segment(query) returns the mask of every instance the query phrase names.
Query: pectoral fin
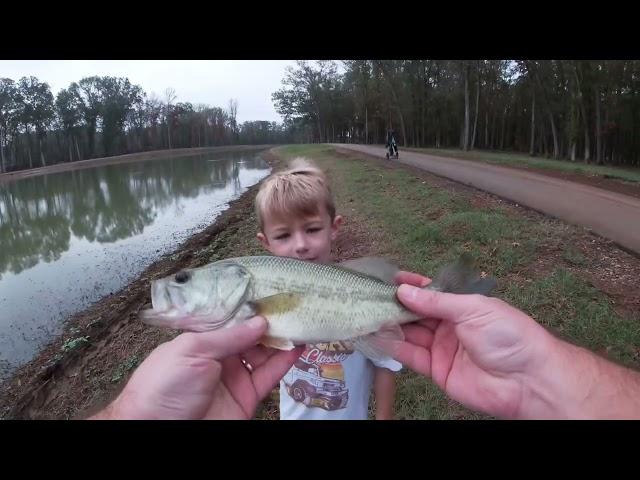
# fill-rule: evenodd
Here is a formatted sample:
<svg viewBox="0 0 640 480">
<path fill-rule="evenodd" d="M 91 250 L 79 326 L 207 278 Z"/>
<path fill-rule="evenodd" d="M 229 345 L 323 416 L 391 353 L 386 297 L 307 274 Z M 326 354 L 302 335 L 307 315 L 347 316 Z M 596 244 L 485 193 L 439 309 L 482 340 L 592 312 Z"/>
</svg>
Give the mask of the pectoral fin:
<svg viewBox="0 0 640 480">
<path fill-rule="evenodd" d="M 367 335 L 355 338 L 353 341 L 354 348 L 359 351 L 365 356 L 375 363 L 385 362 L 391 360 L 396 351 L 397 347 L 400 342 L 404 341 L 404 335 L 399 325 L 390 325 L 384 327 L 377 332 Z"/>
<path fill-rule="evenodd" d="M 301 296 L 297 294 L 288 292 L 284 293 L 281 293 L 255 300 L 249 303 L 257 315 L 268 317 L 275 314 L 281 314 L 295 309 L 301 303 Z"/>
<path fill-rule="evenodd" d="M 273 295 L 249 302 L 250 307 L 252 308 L 256 315 L 264 316 L 268 320 L 272 316 L 288 312 L 296 308 L 299 304 L 301 300 L 301 296 L 297 294 L 287 292 Z M 290 340 L 286 339 L 273 337 L 266 335 L 258 342 L 267 347 L 274 348 L 280 350 L 292 350 L 295 346 Z"/>
<path fill-rule="evenodd" d="M 268 347 L 280 350 L 284 350 L 291 351 L 296 346 L 289 340 L 267 336 L 263 336 L 259 342 L 261 344 Z"/>
</svg>

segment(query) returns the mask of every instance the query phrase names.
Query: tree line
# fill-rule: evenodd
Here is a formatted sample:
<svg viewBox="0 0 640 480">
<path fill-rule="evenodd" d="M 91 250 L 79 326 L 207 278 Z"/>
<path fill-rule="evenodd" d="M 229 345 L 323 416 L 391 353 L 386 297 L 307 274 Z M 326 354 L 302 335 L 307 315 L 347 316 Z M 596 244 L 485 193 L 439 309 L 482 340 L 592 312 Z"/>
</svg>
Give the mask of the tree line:
<svg viewBox="0 0 640 480">
<path fill-rule="evenodd" d="M 238 101 L 231 99 L 227 108 L 176 101 L 175 90 L 169 87 L 161 98 L 154 94 L 147 95 L 141 87 L 132 83 L 126 78 L 103 76 L 86 77 L 53 95 L 48 84 L 31 75 L 17 81 L 7 78 L 0 78 L 0 172 L 31 168 L 53 164 L 149 150 L 213 146 L 235 144 L 269 144 L 290 142 L 284 126 L 275 122 L 253 121 L 237 124 Z"/>
<path fill-rule="evenodd" d="M 531 155 L 591 163 L 636 166 L 640 165 L 640 137 L 637 132 L 640 121 L 640 61 L 632 60 L 516 60 L 351 60 L 342 62 L 328 61 L 298 61 L 296 66 L 288 68 L 281 88 L 272 95 L 275 108 L 285 119 L 285 124 L 296 141 L 325 142 L 385 143 L 386 130 L 392 127 L 401 146 L 479 149 L 525 152 Z"/>
<path fill-rule="evenodd" d="M 230 100 L 227 108 L 177 101 L 174 89 L 168 88 L 161 98 L 120 77 L 98 76 L 86 77 L 53 95 L 48 84 L 32 76 L 17 80 L 0 77 L 0 172 L 45 166 L 49 164 L 158 149 L 205 147 L 233 144 L 263 144 L 329 142 L 385 143 L 386 130 L 392 127 L 401 146 L 522 151 L 531 155 L 585 162 L 629 166 L 640 166 L 640 139 L 636 126 L 640 124 L 640 61 L 632 60 L 350 60 L 346 61 L 298 61 L 296 67 L 288 68 L 281 88 L 271 95 L 276 109 L 284 118 L 284 123 L 261 121 L 237 123 L 238 101 Z"/>
</svg>

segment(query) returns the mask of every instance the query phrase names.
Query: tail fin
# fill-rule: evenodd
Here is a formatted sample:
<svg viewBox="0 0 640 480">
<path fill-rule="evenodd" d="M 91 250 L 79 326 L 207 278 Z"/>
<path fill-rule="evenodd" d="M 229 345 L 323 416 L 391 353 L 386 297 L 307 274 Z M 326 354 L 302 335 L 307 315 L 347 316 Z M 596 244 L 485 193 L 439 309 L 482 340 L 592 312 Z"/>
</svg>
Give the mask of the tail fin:
<svg viewBox="0 0 640 480">
<path fill-rule="evenodd" d="M 451 293 L 464 294 L 480 294 L 488 296 L 493 289 L 497 286 L 497 281 L 492 277 L 481 278 L 473 266 L 473 260 L 471 256 L 465 253 L 455 262 L 444 267 L 438 274 L 429 286 L 425 287 L 428 289 Z"/>
</svg>

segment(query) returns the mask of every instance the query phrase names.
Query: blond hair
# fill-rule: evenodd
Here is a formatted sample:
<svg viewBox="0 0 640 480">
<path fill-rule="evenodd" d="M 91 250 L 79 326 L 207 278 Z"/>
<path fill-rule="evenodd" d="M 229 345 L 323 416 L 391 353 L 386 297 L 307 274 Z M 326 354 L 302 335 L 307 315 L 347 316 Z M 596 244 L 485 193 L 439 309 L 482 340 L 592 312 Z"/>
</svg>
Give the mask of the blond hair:
<svg viewBox="0 0 640 480">
<path fill-rule="evenodd" d="M 303 157 L 296 157 L 289 165 L 288 169 L 274 173 L 264 180 L 256 196 L 255 203 L 255 210 L 260 230 L 264 229 L 264 217 L 268 214 L 287 217 L 292 215 L 305 216 L 319 214 L 321 205 L 325 207 L 332 221 L 335 217 L 335 206 L 330 188 L 324 173 L 309 160 Z"/>
</svg>

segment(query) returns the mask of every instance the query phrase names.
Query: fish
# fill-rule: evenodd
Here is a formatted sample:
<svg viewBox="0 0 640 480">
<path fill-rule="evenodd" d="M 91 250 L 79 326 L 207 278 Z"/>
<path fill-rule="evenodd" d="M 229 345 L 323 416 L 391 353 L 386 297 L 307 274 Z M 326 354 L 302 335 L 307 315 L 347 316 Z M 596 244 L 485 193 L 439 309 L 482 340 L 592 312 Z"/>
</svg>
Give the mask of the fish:
<svg viewBox="0 0 640 480">
<path fill-rule="evenodd" d="M 180 270 L 173 275 L 152 281 L 151 288 L 152 308 L 140 311 L 140 319 L 149 325 L 186 331 L 201 332 L 234 326 L 256 315 L 262 315 L 268 322 L 267 331 L 259 342 L 265 346 L 281 350 L 290 350 L 299 345 L 340 341 L 351 342 L 354 348 L 372 360 L 382 360 L 390 357 L 388 345 L 384 340 L 404 340 L 401 325 L 419 320 L 421 316 L 406 309 L 396 298 L 397 286 L 393 279 L 399 268 L 384 258 L 368 257 L 349 260 L 338 264 L 321 264 L 293 258 L 263 255 L 228 258 L 196 268 Z M 445 265 L 425 289 L 452 293 L 489 295 L 497 284 L 496 279 L 479 275 L 474 269 L 471 257 L 464 253 L 457 261 Z"/>
</svg>

